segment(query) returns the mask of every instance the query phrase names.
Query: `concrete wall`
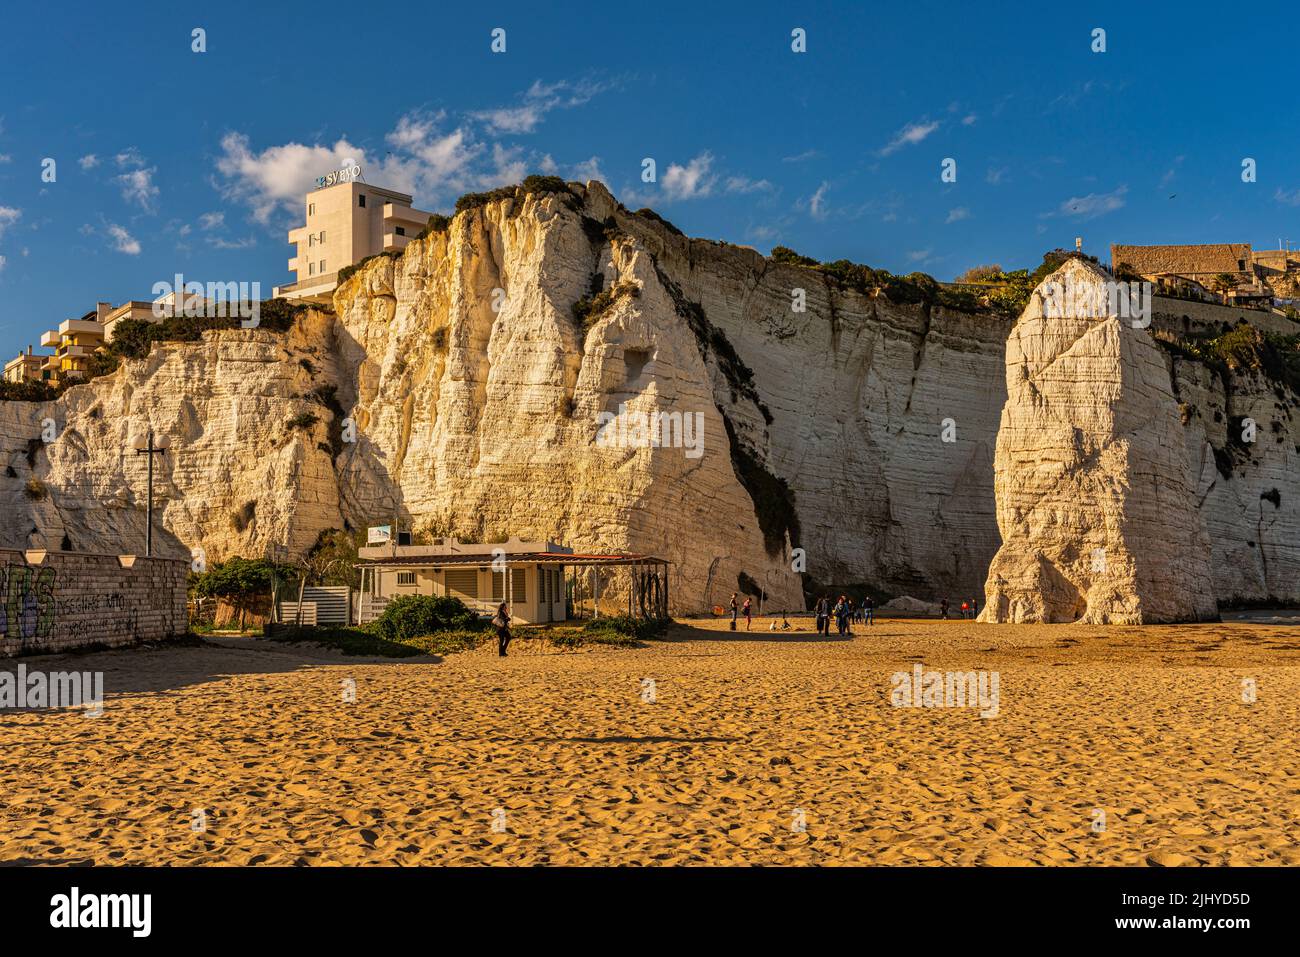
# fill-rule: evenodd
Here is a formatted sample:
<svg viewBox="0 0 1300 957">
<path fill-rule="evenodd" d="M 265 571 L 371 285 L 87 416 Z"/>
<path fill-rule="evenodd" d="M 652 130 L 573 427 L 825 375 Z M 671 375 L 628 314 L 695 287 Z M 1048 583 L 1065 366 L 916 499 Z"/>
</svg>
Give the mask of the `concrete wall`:
<svg viewBox="0 0 1300 957">
<path fill-rule="evenodd" d="M 49 552 L 39 564 L 28 563 L 22 551 L 0 549 L 0 657 L 69 651 L 90 646 L 120 646 L 186 633 L 186 581 L 189 565 L 185 560 L 137 557 L 132 568 L 122 568 L 117 556 L 67 552 Z"/>
</svg>

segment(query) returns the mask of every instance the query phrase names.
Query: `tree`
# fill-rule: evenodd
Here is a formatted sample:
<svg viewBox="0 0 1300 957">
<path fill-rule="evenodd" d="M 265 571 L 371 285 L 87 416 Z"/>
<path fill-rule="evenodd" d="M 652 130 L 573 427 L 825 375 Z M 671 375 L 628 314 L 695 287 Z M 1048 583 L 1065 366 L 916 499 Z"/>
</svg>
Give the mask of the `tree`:
<svg viewBox="0 0 1300 957">
<path fill-rule="evenodd" d="M 1228 293 L 1236 288 L 1238 284 L 1237 276 L 1226 272 L 1215 275 L 1212 280 L 1211 284 L 1214 289 L 1222 294 L 1225 304 L 1228 300 Z"/>
<path fill-rule="evenodd" d="M 206 572 L 191 575 L 190 588 L 193 594 L 199 597 L 212 597 L 219 598 L 235 606 L 239 612 L 239 625 L 242 631 L 246 613 L 252 609 L 259 595 L 269 595 L 276 579 L 297 577 L 297 573 L 291 566 L 283 565 L 264 559 L 249 559 L 234 557 L 224 562 L 216 563 Z"/>
<path fill-rule="evenodd" d="M 1004 271 L 999 264 L 986 264 L 972 267 L 956 278 L 956 283 L 984 283 L 997 282 L 1004 279 Z"/>
</svg>

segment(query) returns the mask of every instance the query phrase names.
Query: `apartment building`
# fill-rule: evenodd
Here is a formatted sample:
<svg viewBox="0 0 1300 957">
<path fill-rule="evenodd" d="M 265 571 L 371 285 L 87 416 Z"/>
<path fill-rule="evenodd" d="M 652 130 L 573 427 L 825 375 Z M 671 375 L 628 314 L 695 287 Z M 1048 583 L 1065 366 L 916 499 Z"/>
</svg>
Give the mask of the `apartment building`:
<svg viewBox="0 0 1300 957">
<path fill-rule="evenodd" d="M 42 371 L 50 374 L 44 379 L 53 386 L 65 379 L 83 378 L 88 369 L 90 358 L 105 342 L 103 324 L 97 320 L 97 311 L 91 311 L 81 318 L 66 320 L 55 330 L 48 331 L 41 337 L 40 345 L 56 350 L 53 355 L 43 357 Z"/>
<path fill-rule="evenodd" d="M 413 208 L 410 195 L 353 180 L 322 187 L 305 196 L 305 224 L 289 231 L 288 240 L 295 248 L 295 254 L 288 262 L 288 269 L 296 275 L 295 282 L 274 288 L 273 296 L 294 300 L 329 302 L 336 287 L 338 270 L 378 253 L 402 250 L 427 224 L 432 213 Z"/>
<path fill-rule="evenodd" d="M 33 347 L 29 345 L 25 353 L 21 353 L 16 357 L 5 364 L 3 371 L 3 380 L 12 383 L 37 382 L 45 381 L 47 375 L 42 368 L 47 357 L 42 354 L 33 354 Z"/>
<path fill-rule="evenodd" d="M 170 292 L 152 301 L 140 301 L 132 300 L 115 307 L 108 303 L 97 303 L 97 319 L 102 323 L 105 343 L 112 343 L 117 328 L 121 322 L 128 319 L 152 323 L 157 323 L 173 316 L 178 310 L 176 292 Z M 226 315 L 235 303 L 220 301 L 191 292 L 181 297 L 179 311 L 185 314 L 196 316 L 211 315 Z"/>
</svg>

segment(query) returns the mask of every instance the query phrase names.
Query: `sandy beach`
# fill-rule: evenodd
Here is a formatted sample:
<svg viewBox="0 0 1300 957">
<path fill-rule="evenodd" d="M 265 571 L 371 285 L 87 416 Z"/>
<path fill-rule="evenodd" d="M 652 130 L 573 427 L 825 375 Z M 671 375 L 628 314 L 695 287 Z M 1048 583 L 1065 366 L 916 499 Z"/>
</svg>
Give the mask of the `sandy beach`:
<svg viewBox="0 0 1300 957">
<path fill-rule="evenodd" d="M 805 620 L 799 633 L 729 633 L 723 621 L 680 622 L 667 637 L 639 648 L 562 651 L 540 642 L 518 642 L 504 661 L 487 648 L 442 659 L 356 659 L 314 646 L 217 637 L 198 645 L 22 659 L 28 669 L 103 671 L 107 698 L 101 718 L 74 711 L 0 713 L 0 859 L 5 863 L 188 864 L 700 864 L 1300 865 L 1297 729 L 1300 725 L 1300 628 L 1243 622 L 1173 627 L 1024 626 L 901 620 L 856 627 L 851 640 L 817 638 Z M 893 707 L 890 676 L 923 668 L 998 673 L 999 713 L 986 719 L 974 708 Z M 1257 700 L 1242 701 L 1246 678 L 1256 681 Z M 351 680 L 356 702 L 342 700 Z"/>
</svg>

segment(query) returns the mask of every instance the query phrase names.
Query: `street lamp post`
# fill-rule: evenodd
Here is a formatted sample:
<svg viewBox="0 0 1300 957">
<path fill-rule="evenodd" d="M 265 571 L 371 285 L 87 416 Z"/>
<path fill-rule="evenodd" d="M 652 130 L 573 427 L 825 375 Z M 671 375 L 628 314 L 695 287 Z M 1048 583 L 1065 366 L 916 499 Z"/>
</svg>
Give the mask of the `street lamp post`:
<svg viewBox="0 0 1300 957">
<path fill-rule="evenodd" d="M 147 441 L 142 445 L 137 438 L 136 444 L 136 454 L 144 454 L 148 456 L 147 463 L 147 476 L 146 537 L 146 557 L 151 557 L 152 551 L 153 523 L 152 519 L 153 509 L 152 495 L 153 475 L 153 458 L 155 454 L 163 454 L 169 444 L 165 438 L 156 445 L 154 439 L 154 432 L 150 426 L 147 433 Z"/>
</svg>

